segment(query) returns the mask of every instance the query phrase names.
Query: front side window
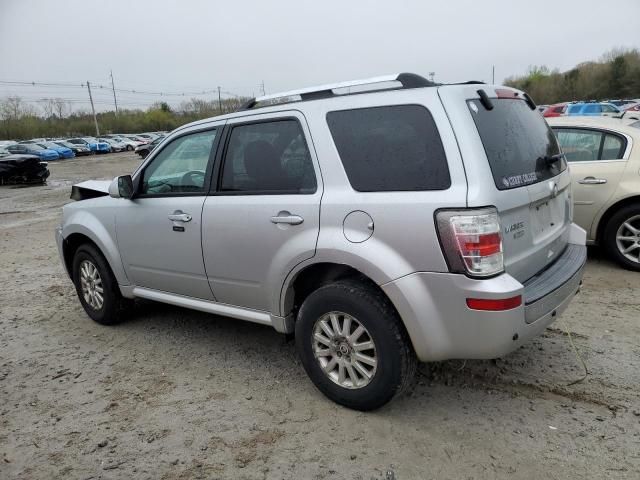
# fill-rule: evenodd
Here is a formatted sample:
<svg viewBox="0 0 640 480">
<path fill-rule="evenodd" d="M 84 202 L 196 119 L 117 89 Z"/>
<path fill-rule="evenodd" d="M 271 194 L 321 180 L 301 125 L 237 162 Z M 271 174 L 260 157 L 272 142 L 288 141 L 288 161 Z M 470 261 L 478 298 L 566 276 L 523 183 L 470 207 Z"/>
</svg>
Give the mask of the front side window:
<svg viewBox="0 0 640 480">
<path fill-rule="evenodd" d="M 204 193 L 205 189 L 207 168 L 216 134 L 216 129 L 182 136 L 174 140 L 164 147 L 145 169 L 142 177 L 141 193 L 150 195 L 165 194 Z"/>
<path fill-rule="evenodd" d="M 554 130 L 567 160 L 571 162 L 622 159 L 626 145 L 626 140 L 622 137 L 614 134 L 592 129 L 574 128 L 560 128 L 556 127 Z"/>
<path fill-rule="evenodd" d="M 224 160 L 221 182 L 221 192 L 253 194 L 307 194 L 316 192 L 316 180 L 313 165 L 304 134 L 297 120 L 287 119 L 234 126 L 230 134 Z"/>
<path fill-rule="evenodd" d="M 382 191 L 409 191 L 442 190 L 449 188 L 451 183 L 447 160 L 438 130 L 431 114 L 426 108 L 416 105 L 397 105 L 328 112 L 327 122 L 350 184 L 357 191 L 365 192 Z"/>
</svg>

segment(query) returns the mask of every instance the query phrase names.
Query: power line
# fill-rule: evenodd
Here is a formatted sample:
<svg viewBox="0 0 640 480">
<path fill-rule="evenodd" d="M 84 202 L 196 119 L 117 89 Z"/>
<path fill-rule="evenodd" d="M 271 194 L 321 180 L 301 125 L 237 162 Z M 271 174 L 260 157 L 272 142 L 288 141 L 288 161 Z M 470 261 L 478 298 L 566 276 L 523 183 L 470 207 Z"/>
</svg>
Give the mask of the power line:
<svg viewBox="0 0 640 480">
<path fill-rule="evenodd" d="M 195 91 L 185 91 L 181 92 L 169 91 L 156 91 L 142 90 L 130 88 L 113 88 L 115 87 L 94 82 L 93 89 L 107 89 L 116 92 L 137 94 L 141 95 L 186 97 L 185 96 L 211 95 L 218 92 L 218 88 L 214 89 Z M 39 82 L 31 81 L 14 81 L 0 80 L 0 84 L 4 85 L 32 87 L 39 86 L 71 88 L 86 88 L 86 83 Z M 229 92 L 222 92 L 226 94 L 237 97 L 242 96 Z"/>
</svg>

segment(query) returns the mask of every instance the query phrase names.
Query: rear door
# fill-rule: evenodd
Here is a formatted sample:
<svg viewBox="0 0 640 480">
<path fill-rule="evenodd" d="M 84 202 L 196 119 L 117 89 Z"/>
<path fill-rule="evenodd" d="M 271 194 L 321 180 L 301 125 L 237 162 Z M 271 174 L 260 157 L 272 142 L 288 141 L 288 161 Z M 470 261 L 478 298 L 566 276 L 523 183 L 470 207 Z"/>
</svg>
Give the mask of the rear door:
<svg viewBox="0 0 640 480">
<path fill-rule="evenodd" d="M 505 270 L 520 281 L 525 281 L 554 261 L 566 246 L 571 218 L 571 183 L 564 159 L 558 156 L 560 150 L 555 136 L 543 118 L 525 102 L 522 93 L 509 88 L 474 85 L 476 86 L 442 87 L 438 90 L 456 131 L 469 183 L 468 207 L 496 206 L 501 220 Z M 480 100 L 480 89 L 489 97 L 489 103 Z"/>
<path fill-rule="evenodd" d="M 574 212 L 574 221 L 588 232 L 590 240 L 595 240 L 591 227 L 598 212 L 602 210 L 614 194 L 622 177 L 626 165 L 625 154 L 627 146 L 627 139 L 622 135 L 609 131 L 599 129 L 582 127 L 559 127 L 553 127 L 570 167 L 572 180 Z"/>
<path fill-rule="evenodd" d="M 272 293 L 279 291 L 286 275 L 300 262 L 314 256 L 319 230 L 320 202 L 322 194 L 322 184 L 319 170 L 304 116 L 299 111 L 288 111 L 275 114 L 254 115 L 249 121 L 245 118 L 229 120 L 222 157 L 219 161 L 217 187 L 204 203 L 202 218 L 203 255 L 209 283 L 218 302 L 271 312 Z"/>
</svg>

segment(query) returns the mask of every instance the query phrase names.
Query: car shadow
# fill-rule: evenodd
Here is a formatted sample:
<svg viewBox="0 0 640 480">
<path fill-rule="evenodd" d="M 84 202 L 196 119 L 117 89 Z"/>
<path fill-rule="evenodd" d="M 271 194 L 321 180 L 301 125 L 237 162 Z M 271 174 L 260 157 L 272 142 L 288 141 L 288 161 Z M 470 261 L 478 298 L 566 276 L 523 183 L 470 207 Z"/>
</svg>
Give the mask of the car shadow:
<svg viewBox="0 0 640 480">
<path fill-rule="evenodd" d="M 212 373 L 221 368 L 229 376 L 227 366 L 232 365 L 240 368 L 231 374 L 238 377 L 231 380 L 243 385 L 257 378 L 266 378 L 278 372 L 282 394 L 292 398 L 301 394 L 322 396 L 313 389 L 297 356 L 292 338 L 281 334 L 270 327 L 253 323 L 146 300 L 137 300 L 130 319 L 117 327 L 128 331 L 156 344 L 159 351 L 168 352 L 178 344 L 177 356 L 191 355 L 204 358 Z M 424 404 L 424 397 L 432 396 L 434 391 L 462 392 L 491 390 L 511 395 L 523 394 L 529 397 L 541 397 L 550 392 L 563 396 L 563 387 L 580 376 L 581 372 L 565 333 L 557 328 L 551 328 L 538 337 L 505 357 L 489 360 L 452 360 L 419 364 L 414 386 L 410 393 L 391 403 L 408 404 L 410 409 Z M 384 407 L 380 411 L 391 408 L 395 411 L 397 407 Z M 190 371 L 185 366 L 185 376 Z M 573 341 L 581 342 L 580 336 Z"/>
</svg>

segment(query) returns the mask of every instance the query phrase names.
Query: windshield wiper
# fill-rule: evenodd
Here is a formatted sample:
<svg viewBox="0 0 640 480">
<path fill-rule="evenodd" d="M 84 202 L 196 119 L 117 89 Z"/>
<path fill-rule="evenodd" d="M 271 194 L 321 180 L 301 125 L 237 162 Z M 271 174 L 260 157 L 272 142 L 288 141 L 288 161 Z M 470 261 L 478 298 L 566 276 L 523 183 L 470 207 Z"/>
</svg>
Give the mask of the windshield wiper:
<svg viewBox="0 0 640 480">
<path fill-rule="evenodd" d="M 546 165 L 550 167 L 551 166 L 555 163 L 562 159 L 565 155 L 563 153 L 559 153 L 554 155 L 541 157 L 539 158 L 544 161 Z"/>
</svg>

